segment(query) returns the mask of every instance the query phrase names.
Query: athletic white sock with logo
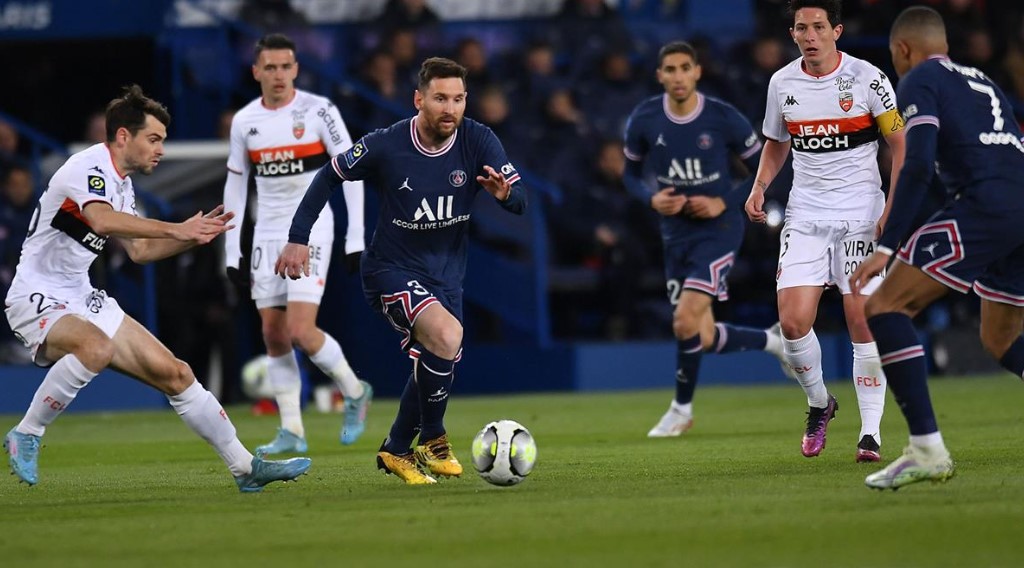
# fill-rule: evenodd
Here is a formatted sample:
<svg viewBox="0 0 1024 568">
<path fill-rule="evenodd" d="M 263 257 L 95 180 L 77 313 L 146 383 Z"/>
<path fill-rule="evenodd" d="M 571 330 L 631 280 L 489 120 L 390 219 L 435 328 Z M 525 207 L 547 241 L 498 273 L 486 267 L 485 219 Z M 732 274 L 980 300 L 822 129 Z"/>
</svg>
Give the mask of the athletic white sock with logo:
<svg viewBox="0 0 1024 568">
<path fill-rule="evenodd" d="M 347 399 L 357 399 L 362 397 L 365 389 L 348 363 L 338 342 L 331 336 L 325 333 L 325 343 L 317 353 L 309 355 L 311 361 L 337 384 L 343 396 Z"/>
<path fill-rule="evenodd" d="M 185 423 L 197 434 L 212 446 L 227 465 L 233 476 L 245 475 L 251 472 L 252 455 L 237 438 L 236 430 L 226 413 L 217 399 L 198 382 L 195 381 L 179 395 L 167 395 L 170 404 Z"/>
<path fill-rule="evenodd" d="M 809 407 L 824 408 L 828 406 L 828 393 L 823 381 L 823 375 L 821 367 L 821 351 L 820 344 L 813 329 L 806 336 L 791 341 L 783 336 L 784 355 L 787 363 L 796 373 L 798 382 L 806 394 Z"/>
<path fill-rule="evenodd" d="M 861 430 L 858 439 L 870 434 L 880 446 L 881 443 L 880 432 L 880 422 L 883 414 L 886 391 L 886 379 L 880 361 L 877 347 L 874 342 L 853 344 L 853 379 L 861 417 Z"/>
<path fill-rule="evenodd" d="M 98 374 L 87 369 L 74 354 L 67 354 L 60 358 L 49 370 L 34 395 L 26 414 L 16 428 L 19 433 L 44 436 L 46 427 L 56 419 L 76 397 L 79 391 Z"/>
</svg>

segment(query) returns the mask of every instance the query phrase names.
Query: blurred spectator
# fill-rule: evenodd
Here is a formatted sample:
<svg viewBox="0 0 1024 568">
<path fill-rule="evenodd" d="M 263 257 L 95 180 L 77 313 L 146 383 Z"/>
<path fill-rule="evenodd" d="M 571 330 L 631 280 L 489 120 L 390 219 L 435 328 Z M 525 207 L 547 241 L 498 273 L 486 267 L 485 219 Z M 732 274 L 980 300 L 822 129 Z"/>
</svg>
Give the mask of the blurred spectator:
<svg viewBox="0 0 1024 568">
<path fill-rule="evenodd" d="M 20 164 L 13 164 L 4 174 L 0 174 L 0 243 L 0 295 L 6 297 L 18 263 L 22 244 L 26 237 L 36 204 L 33 175 L 28 168 Z M 0 362 L 11 363 L 30 363 L 26 351 L 10 329 L 5 317 L 0 325 Z"/>
<path fill-rule="evenodd" d="M 579 91 L 582 109 L 592 129 L 604 138 L 622 138 L 625 128 L 625 122 L 633 108 L 648 93 L 644 83 L 636 81 L 633 76 L 631 62 L 626 52 L 612 51 L 601 58 L 599 77 L 581 83 Z"/>
<path fill-rule="evenodd" d="M 571 56 L 578 69 L 588 69 L 600 55 L 611 50 L 631 52 L 633 48 L 631 37 L 621 15 L 603 0 L 565 0 L 560 10 L 553 20 L 554 28 L 553 39 L 558 41 L 559 51 Z"/>
<path fill-rule="evenodd" d="M 411 29 L 394 29 L 384 38 L 383 47 L 393 58 L 396 77 L 396 88 L 399 93 L 409 93 L 409 97 L 416 88 L 418 83 L 417 73 L 421 62 L 416 39 L 416 32 Z"/>
<path fill-rule="evenodd" d="M 413 99 L 413 86 L 406 83 L 400 83 L 394 58 L 389 51 L 375 50 L 366 57 L 362 67 L 359 71 L 359 77 L 384 100 L 405 107 L 410 106 Z M 350 122 L 356 131 L 367 132 L 390 125 L 395 121 L 396 116 L 391 110 L 360 97 L 351 101 L 348 106 L 352 111 L 344 115 L 351 118 Z"/>
<path fill-rule="evenodd" d="M 735 86 L 735 92 L 743 94 L 731 101 L 751 122 L 756 131 L 760 131 L 763 122 L 768 86 L 772 75 L 791 59 L 786 52 L 786 48 L 781 39 L 774 36 L 761 36 L 749 48 L 748 57 L 744 58 L 741 64 L 730 68 L 728 72 L 729 79 Z"/>
<path fill-rule="evenodd" d="M 474 106 L 474 95 L 480 92 L 488 85 L 492 83 L 492 78 L 488 68 L 488 58 L 483 43 L 471 36 L 460 40 L 455 48 L 454 59 L 467 69 L 466 83 L 469 96 L 467 101 L 471 108 L 466 112 L 471 112 Z"/>
<path fill-rule="evenodd" d="M 573 95 L 568 88 L 557 88 L 548 98 L 545 104 L 540 140 L 532 145 L 532 155 L 527 164 L 550 179 L 554 179 L 569 172 L 577 172 L 575 165 L 587 150 L 587 142 L 590 131 L 583 114 L 578 108 Z"/>
<path fill-rule="evenodd" d="M 222 111 L 218 116 L 216 130 L 216 135 L 219 140 L 230 140 L 230 129 L 232 121 L 236 111 L 235 109 L 230 108 Z"/>
<path fill-rule="evenodd" d="M 239 19 L 263 31 L 280 31 L 306 27 L 308 23 L 307 18 L 301 13 L 294 9 L 289 0 L 244 0 L 238 14 Z"/>
<path fill-rule="evenodd" d="M 651 255 L 661 243 L 657 231 L 657 221 L 651 209 L 629 195 L 622 180 L 625 163 L 622 142 L 610 139 L 600 144 L 596 151 L 573 169 L 573 175 L 565 176 L 562 186 L 565 193 L 562 203 L 550 205 L 547 210 L 549 230 L 555 242 L 552 258 L 556 264 L 592 268 L 598 275 L 598 299 L 604 310 L 603 335 L 614 338 L 625 337 L 636 326 L 634 309 L 645 274 L 657 270 L 656 259 Z"/>
<path fill-rule="evenodd" d="M 13 167 L 16 163 L 20 161 L 19 150 L 20 136 L 13 126 L 0 120 L 0 177 L 7 170 Z"/>
<path fill-rule="evenodd" d="M 106 141 L 106 122 L 105 111 L 99 110 L 90 114 L 87 119 L 82 134 L 82 141 L 92 144 L 98 143 L 102 143 Z"/>
<path fill-rule="evenodd" d="M 543 41 L 535 41 L 528 46 L 522 59 L 522 66 L 518 71 L 511 87 L 511 97 L 517 119 L 533 124 L 540 123 L 543 107 L 552 92 L 565 83 L 556 66 L 554 49 L 550 43 Z"/>
<path fill-rule="evenodd" d="M 376 27 L 386 33 L 398 29 L 418 29 L 435 27 L 440 22 L 439 18 L 427 4 L 425 0 L 389 0 L 383 11 L 373 22 Z"/>
<path fill-rule="evenodd" d="M 521 120 L 511 118 L 510 107 L 508 97 L 502 89 L 494 84 L 480 91 L 477 96 L 476 112 L 471 117 L 490 127 L 498 137 L 511 160 L 515 163 L 529 166 L 527 158 L 529 154 L 528 132 Z"/>
</svg>

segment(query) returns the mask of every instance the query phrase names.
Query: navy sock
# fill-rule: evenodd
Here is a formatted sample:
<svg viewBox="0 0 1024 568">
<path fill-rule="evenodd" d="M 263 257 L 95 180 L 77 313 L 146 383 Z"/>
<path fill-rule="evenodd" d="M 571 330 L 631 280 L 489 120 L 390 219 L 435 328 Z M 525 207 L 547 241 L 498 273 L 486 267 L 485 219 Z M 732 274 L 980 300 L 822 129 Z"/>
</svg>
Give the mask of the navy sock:
<svg viewBox="0 0 1024 568">
<path fill-rule="evenodd" d="M 716 323 L 714 341 L 710 351 L 717 353 L 739 352 L 751 350 L 764 350 L 767 342 L 767 333 L 762 329 L 744 327 L 723 323 Z"/>
<path fill-rule="evenodd" d="M 680 404 L 686 404 L 692 401 L 697 382 L 699 366 L 702 354 L 702 347 L 700 335 L 697 335 L 677 342 L 677 357 L 676 390 L 675 400 Z"/>
<path fill-rule="evenodd" d="M 420 415 L 419 392 L 414 376 L 410 375 L 400 399 L 398 413 L 393 423 L 383 449 L 395 455 L 402 455 L 410 452 L 413 440 L 416 436 L 420 426 Z"/>
<path fill-rule="evenodd" d="M 454 361 L 441 358 L 425 349 L 421 345 L 416 345 L 413 349 L 420 352 L 415 367 L 415 372 L 419 390 L 419 405 L 421 422 L 420 443 L 434 439 L 446 433 L 443 420 L 449 398 L 454 376 Z"/>
<path fill-rule="evenodd" d="M 927 364 L 924 351 L 909 316 L 898 313 L 886 313 L 868 318 L 868 324 L 877 345 L 884 371 L 890 388 L 907 421 L 911 435 L 923 435 L 937 432 L 938 428 L 931 402 L 927 384 Z"/>
<path fill-rule="evenodd" d="M 1013 373 L 1019 378 L 1024 379 L 1024 337 L 1018 337 L 1000 359 L 999 362 L 1003 367 Z"/>
</svg>

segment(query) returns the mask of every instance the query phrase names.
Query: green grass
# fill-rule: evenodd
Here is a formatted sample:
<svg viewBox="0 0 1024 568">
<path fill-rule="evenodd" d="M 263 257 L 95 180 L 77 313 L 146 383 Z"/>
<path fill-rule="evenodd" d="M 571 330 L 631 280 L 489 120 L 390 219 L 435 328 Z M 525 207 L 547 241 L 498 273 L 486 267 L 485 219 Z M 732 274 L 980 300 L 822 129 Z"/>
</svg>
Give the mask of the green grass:
<svg viewBox="0 0 1024 568">
<path fill-rule="evenodd" d="M 49 429 L 41 456 L 41 483 L 32 489 L 5 476 L 0 482 L 0 566 L 439 566 L 1021 566 L 1024 520 L 1024 391 L 1020 382 L 1004 376 L 933 380 L 931 386 L 944 436 L 958 464 L 958 477 L 944 485 L 920 484 L 894 492 L 872 492 L 863 486 L 863 477 L 877 467 L 853 462 L 859 420 L 852 386 L 845 382 L 830 384 L 842 404 L 822 457 L 807 460 L 798 453 L 805 401 L 796 385 L 699 390 L 696 426 L 682 439 L 648 440 L 644 436 L 668 405 L 670 391 L 454 398 L 449 408 L 448 430 L 465 465 L 471 467 L 468 448 L 473 435 L 485 422 L 508 416 L 529 426 L 539 445 L 538 465 L 527 481 L 514 488 L 491 487 L 472 473 L 428 487 L 408 487 L 376 471 L 373 456 L 392 418 L 396 400 L 378 401 L 372 410 L 367 435 L 351 448 L 336 444 L 338 416 L 306 415 L 314 469 L 297 484 L 275 484 L 261 494 L 240 495 L 219 459 L 170 412 L 65 415 Z M 251 447 L 268 440 L 277 425 L 276 417 L 252 417 L 244 407 L 230 409 L 243 441 Z M 883 427 L 883 460 L 894 459 L 906 441 L 906 427 L 891 397 Z M 0 429 L 6 430 L 18 418 L 0 415 Z"/>
</svg>

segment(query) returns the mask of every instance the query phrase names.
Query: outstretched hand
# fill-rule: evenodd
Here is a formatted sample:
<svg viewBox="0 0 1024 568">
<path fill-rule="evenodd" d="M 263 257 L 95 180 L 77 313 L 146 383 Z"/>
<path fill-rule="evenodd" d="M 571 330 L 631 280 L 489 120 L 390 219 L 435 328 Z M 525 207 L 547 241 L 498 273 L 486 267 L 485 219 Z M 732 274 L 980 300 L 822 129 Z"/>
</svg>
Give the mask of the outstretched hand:
<svg viewBox="0 0 1024 568">
<path fill-rule="evenodd" d="M 233 219 L 235 214 L 231 212 L 224 213 L 224 205 L 219 205 L 205 215 L 201 210 L 185 221 L 177 224 L 174 239 L 182 241 L 192 241 L 200 245 L 207 244 L 221 234 L 236 226 L 228 223 Z"/>
<path fill-rule="evenodd" d="M 490 166 L 485 165 L 484 170 L 487 176 L 477 176 L 476 181 L 483 186 L 486 191 L 500 201 L 505 201 L 509 196 L 511 189 L 511 185 L 506 179 L 504 175 Z"/>
</svg>

